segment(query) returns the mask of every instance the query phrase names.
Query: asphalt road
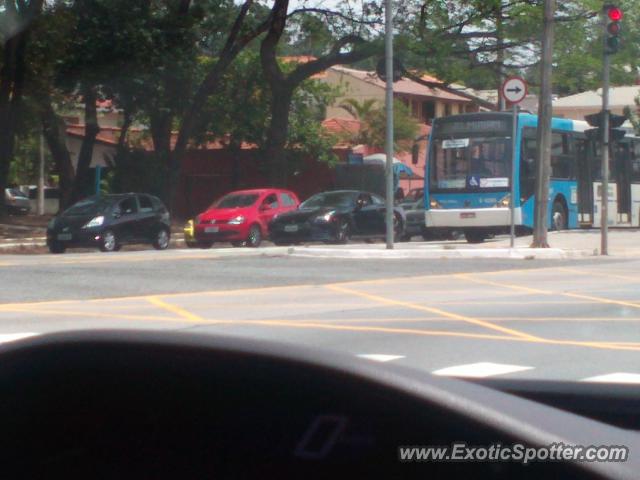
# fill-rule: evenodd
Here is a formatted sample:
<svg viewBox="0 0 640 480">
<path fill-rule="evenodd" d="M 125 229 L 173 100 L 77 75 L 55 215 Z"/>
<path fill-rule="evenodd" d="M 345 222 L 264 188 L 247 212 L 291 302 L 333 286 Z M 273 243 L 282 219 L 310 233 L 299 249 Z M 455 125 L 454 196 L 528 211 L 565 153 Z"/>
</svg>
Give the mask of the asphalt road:
<svg viewBox="0 0 640 480">
<path fill-rule="evenodd" d="M 399 260 L 303 258 L 287 255 L 286 249 L 251 249 L 136 251 L 113 254 L 89 253 L 64 255 L 0 256 L 0 341 L 65 329 L 122 328 L 183 329 L 204 333 L 266 339 L 343 352 L 375 361 L 389 361 L 444 375 L 475 377 L 509 377 L 640 383 L 640 272 L 640 261 L 593 258 L 561 261 L 473 259 Z"/>
</svg>

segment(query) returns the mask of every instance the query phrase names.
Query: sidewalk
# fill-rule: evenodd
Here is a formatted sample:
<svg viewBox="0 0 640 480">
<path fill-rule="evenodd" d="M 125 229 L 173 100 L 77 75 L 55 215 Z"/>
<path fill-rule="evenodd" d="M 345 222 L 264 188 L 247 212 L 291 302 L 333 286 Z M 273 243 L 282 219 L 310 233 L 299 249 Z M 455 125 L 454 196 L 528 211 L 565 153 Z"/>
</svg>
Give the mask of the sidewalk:
<svg viewBox="0 0 640 480">
<path fill-rule="evenodd" d="M 423 259 L 432 258 L 501 258 L 524 259 L 565 259 L 591 257 L 599 255 L 600 247 L 600 230 L 574 230 L 561 232 L 549 232 L 548 239 L 551 248 L 541 249 L 529 248 L 533 236 L 517 237 L 514 249 L 509 248 L 510 240 L 508 236 L 503 236 L 478 244 L 469 244 L 464 241 L 426 242 L 410 242 L 396 243 L 393 250 L 387 250 L 383 241 L 372 244 L 327 245 L 296 246 L 289 249 L 289 255 L 309 257 L 390 259 L 409 258 Z M 609 230 L 609 257 L 640 257 L 640 232 L 636 230 Z"/>
</svg>

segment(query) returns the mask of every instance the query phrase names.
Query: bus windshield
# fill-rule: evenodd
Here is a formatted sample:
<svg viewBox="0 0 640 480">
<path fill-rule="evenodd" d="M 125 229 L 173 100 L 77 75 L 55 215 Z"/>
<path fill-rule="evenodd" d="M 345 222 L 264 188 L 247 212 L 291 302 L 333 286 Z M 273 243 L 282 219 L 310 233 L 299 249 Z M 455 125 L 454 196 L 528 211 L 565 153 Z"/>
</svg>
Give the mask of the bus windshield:
<svg viewBox="0 0 640 480">
<path fill-rule="evenodd" d="M 438 139 L 434 139 L 431 154 L 430 173 L 430 189 L 435 190 L 447 190 L 508 189 L 511 170 L 510 137 L 500 137 L 481 137 Z"/>
</svg>

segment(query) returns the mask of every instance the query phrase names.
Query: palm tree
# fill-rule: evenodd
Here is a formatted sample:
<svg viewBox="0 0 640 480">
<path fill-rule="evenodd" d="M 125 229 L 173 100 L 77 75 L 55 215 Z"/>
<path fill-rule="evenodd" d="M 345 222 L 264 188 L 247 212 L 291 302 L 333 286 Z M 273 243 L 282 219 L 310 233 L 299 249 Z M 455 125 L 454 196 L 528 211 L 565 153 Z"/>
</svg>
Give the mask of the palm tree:
<svg viewBox="0 0 640 480">
<path fill-rule="evenodd" d="M 361 102 L 355 99 L 347 98 L 338 106 L 345 110 L 351 115 L 360 121 L 364 121 L 378 108 L 376 104 L 379 102 L 375 99 L 366 99 Z"/>
</svg>

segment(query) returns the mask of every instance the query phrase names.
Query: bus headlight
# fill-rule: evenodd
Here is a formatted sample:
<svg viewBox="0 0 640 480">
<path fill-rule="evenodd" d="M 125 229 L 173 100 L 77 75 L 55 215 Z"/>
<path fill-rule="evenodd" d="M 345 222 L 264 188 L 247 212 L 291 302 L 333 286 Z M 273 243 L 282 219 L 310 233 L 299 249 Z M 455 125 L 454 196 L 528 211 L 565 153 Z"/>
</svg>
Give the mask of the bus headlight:
<svg viewBox="0 0 640 480">
<path fill-rule="evenodd" d="M 440 203 L 436 200 L 435 199 L 431 199 L 430 202 L 430 209 L 441 209 L 442 207 Z"/>
<path fill-rule="evenodd" d="M 510 194 L 507 194 L 494 205 L 495 208 L 506 208 L 510 207 Z"/>
</svg>

